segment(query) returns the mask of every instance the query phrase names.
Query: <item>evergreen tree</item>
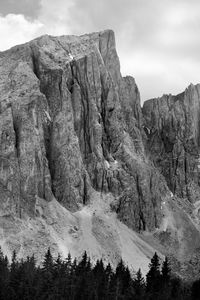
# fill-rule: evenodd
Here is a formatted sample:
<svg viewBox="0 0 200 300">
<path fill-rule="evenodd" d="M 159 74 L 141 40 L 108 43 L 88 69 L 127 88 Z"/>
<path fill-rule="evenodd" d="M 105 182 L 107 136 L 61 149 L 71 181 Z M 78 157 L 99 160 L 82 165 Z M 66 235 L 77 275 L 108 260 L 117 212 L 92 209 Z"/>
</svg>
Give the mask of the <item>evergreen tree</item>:
<svg viewBox="0 0 200 300">
<path fill-rule="evenodd" d="M 68 255 L 65 261 L 65 265 L 67 273 L 69 274 L 71 272 L 72 264 L 72 260 L 71 255 L 69 252 Z"/>
<path fill-rule="evenodd" d="M 4 257 L 3 253 L 0 246 L 0 300 L 4 300 L 8 299 L 7 296 L 7 292 L 9 284 L 9 271 L 8 260 L 6 256 Z"/>
<path fill-rule="evenodd" d="M 75 259 L 75 263 L 74 266 L 73 266 L 71 254 L 69 252 L 68 255 L 66 259 L 65 260 L 64 265 L 65 283 L 63 289 L 63 293 L 69 297 L 72 293 L 72 287 L 74 283 L 73 281 L 75 277 L 76 261 Z"/>
<path fill-rule="evenodd" d="M 172 285 L 171 292 L 171 299 L 169 300 L 181 299 L 181 300 L 185 298 L 182 298 L 182 291 L 181 282 L 179 278 L 173 278 L 171 281 L 171 287 Z"/>
<path fill-rule="evenodd" d="M 97 260 L 95 265 L 93 269 L 93 283 L 94 297 L 97 299 L 104 299 L 106 294 L 107 283 L 107 279 L 105 270 L 104 265 L 102 259 L 101 260 Z"/>
<path fill-rule="evenodd" d="M 109 262 L 105 269 L 105 282 L 106 280 L 105 288 L 105 299 L 109 299 L 108 298 L 110 287 L 111 279 L 113 275 L 113 271 L 111 266 Z"/>
<path fill-rule="evenodd" d="M 168 259 L 166 256 L 165 259 L 162 264 L 161 275 L 161 281 L 160 283 L 161 287 L 161 291 L 162 299 L 165 300 L 170 300 L 171 298 L 171 271 Z"/>
<path fill-rule="evenodd" d="M 112 267 L 111 266 L 109 262 L 108 265 L 106 267 L 105 272 L 107 281 L 109 282 L 111 277 L 113 273 Z"/>
<path fill-rule="evenodd" d="M 116 300 L 124 298 L 125 292 L 126 294 L 127 285 L 127 283 L 129 287 L 129 279 L 125 286 L 122 284 L 125 284 L 125 281 L 128 276 L 128 273 L 124 264 L 123 260 L 121 259 L 118 264 L 116 268 L 116 270 L 113 274 L 110 281 L 110 288 L 109 295 L 110 299 L 116 299 Z"/>
<path fill-rule="evenodd" d="M 78 266 L 77 266 L 80 272 L 84 270 L 86 267 L 88 260 L 87 252 L 85 250 L 84 253 L 83 253 L 81 261 L 79 262 Z"/>
<path fill-rule="evenodd" d="M 121 259 L 114 272 L 109 263 L 105 269 L 102 259 L 97 261 L 93 268 L 86 252 L 83 255 L 78 264 L 76 259 L 72 262 L 70 253 L 67 259 L 63 261 L 59 254 L 55 262 L 49 248 L 45 255 L 42 267 L 36 266 L 36 262 L 34 256 L 28 257 L 24 260 L 18 261 L 15 252 L 13 252 L 12 261 L 10 265 L 0 249 L 0 300 L 34 300 L 38 299 L 43 300 L 80 300 L 143 300 L 199 300 L 200 290 L 200 280 L 194 282 L 191 288 L 191 298 L 189 286 L 179 278 L 171 277 L 168 259 L 166 258 L 162 265 L 161 272 L 159 259 L 156 253 L 154 255 L 149 266 L 149 271 L 147 275 L 147 283 L 145 284 L 140 268 L 137 273 L 133 279 L 128 268 L 124 263 Z"/>
<path fill-rule="evenodd" d="M 18 297 L 17 298 L 18 289 L 20 281 L 19 272 L 18 273 L 19 268 L 19 264 L 17 260 L 17 258 L 16 251 L 14 250 L 12 255 L 12 259 L 10 269 L 10 278 L 9 291 L 8 291 L 10 299 L 13 300 L 17 299 Z"/>
<path fill-rule="evenodd" d="M 52 273 L 53 271 L 53 267 L 54 263 L 53 258 L 51 252 L 49 247 L 45 255 L 43 263 L 42 262 L 43 269 L 45 272 L 49 272 Z"/>
<path fill-rule="evenodd" d="M 149 271 L 146 276 L 146 280 L 147 284 L 146 285 L 146 289 L 150 299 L 154 300 L 159 299 L 159 294 L 161 286 L 160 283 L 161 281 L 160 266 L 159 258 L 156 252 L 155 253 L 149 265 Z"/>
<path fill-rule="evenodd" d="M 70 298 L 68 299 L 75 299 L 76 289 L 77 284 L 78 280 L 77 269 L 78 264 L 77 263 L 77 259 L 75 258 L 72 263 L 71 266 L 71 271 L 70 275 L 71 281 L 69 295 Z"/>
<path fill-rule="evenodd" d="M 136 300 L 143 299 L 145 292 L 145 281 L 143 276 L 142 275 L 140 267 L 136 274 L 136 276 L 133 281 L 134 295 L 135 296 L 134 299 Z"/>
<path fill-rule="evenodd" d="M 65 289 L 66 281 L 66 272 L 65 265 L 61 258 L 60 254 L 58 254 L 57 258 L 55 261 L 53 271 L 54 284 L 53 285 L 53 292 L 55 299 L 60 299 L 65 296 L 66 292 L 66 287 Z"/>
<path fill-rule="evenodd" d="M 44 260 L 42 264 L 42 283 L 41 290 L 43 299 L 53 300 L 53 296 L 52 296 L 54 288 L 54 261 L 49 247 L 47 251 L 45 254 Z"/>
<path fill-rule="evenodd" d="M 161 269 L 162 278 L 165 283 L 168 283 L 170 280 L 170 276 L 171 270 L 169 264 L 168 258 L 166 256 L 165 259 L 162 265 L 162 271 Z"/>
<path fill-rule="evenodd" d="M 88 290 L 89 290 L 88 286 L 89 280 L 88 282 L 88 277 L 90 273 L 91 269 L 91 265 L 87 255 L 86 251 L 85 251 L 82 256 L 82 258 L 80 262 L 78 263 L 75 274 L 76 274 L 76 279 L 77 279 L 76 283 L 75 296 L 76 294 L 75 299 L 87 299 L 88 295 Z"/>
<path fill-rule="evenodd" d="M 24 261 L 23 259 L 19 264 L 18 273 L 19 279 L 19 283 L 18 287 L 17 294 L 18 299 L 24 299 L 28 300 L 34 299 L 35 292 L 36 278 L 36 265 L 34 256 L 30 257 L 26 257 L 28 258 Z"/>
<path fill-rule="evenodd" d="M 192 300 L 199 300 L 200 296 L 200 279 L 198 280 L 196 280 L 192 285 L 191 292 Z"/>
</svg>

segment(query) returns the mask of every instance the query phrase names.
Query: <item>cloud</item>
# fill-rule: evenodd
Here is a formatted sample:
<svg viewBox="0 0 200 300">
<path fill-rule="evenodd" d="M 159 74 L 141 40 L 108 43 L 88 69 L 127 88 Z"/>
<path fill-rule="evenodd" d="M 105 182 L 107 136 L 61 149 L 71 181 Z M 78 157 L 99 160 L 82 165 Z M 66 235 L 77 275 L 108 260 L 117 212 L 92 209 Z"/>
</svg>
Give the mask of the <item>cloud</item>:
<svg viewBox="0 0 200 300">
<path fill-rule="evenodd" d="M 4 17 L 0 16 L 0 31 L 1 43 L 1 47 L 0 51 L 5 50 L 15 45 L 23 43 L 36 37 L 41 31 L 42 33 L 43 24 L 38 21 L 32 21 L 26 20 L 24 16 L 22 15 L 8 14 L 8 15 Z"/>
<path fill-rule="evenodd" d="M 103 0 L 99 1 L 85 0 L 74 0 L 67 9 L 66 19 L 62 24 L 66 25 L 67 32 L 78 34 L 82 34 L 88 32 L 102 30 L 106 28 L 113 28 L 116 34 L 117 47 L 120 58 L 122 72 L 124 75 L 129 74 L 133 75 L 139 84 L 143 100 L 161 95 L 168 92 L 175 93 L 181 92 L 191 81 L 196 82 L 200 81 L 199 62 L 200 40 L 200 2 L 196 0 L 187 1 L 187 0 L 126 0 Z M 65 15 L 65 12 L 59 11 L 59 17 Z"/>
<path fill-rule="evenodd" d="M 0 13 L 2 10 L 2 2 L 4 5 L 4 15 L 8 10 L 8 5 L 5 10 L 6 3 L 14 3 L 15 10 L 22 13 L 22 4 L 29 3 L 33 11 L 31 20 L 27 19 L 31 14 L 28 10 L 24 8 L 25 17 L 21 16 L 20 20 L 16 17 L 1 16 L 0 21 L 1 49 L 7 47 L 4 45 L 13 45 L 45 33 L 54 35 L 71 34 L 81 34 L 110 28 L 114 30 L 116 35 L 117 48 L 121 63 L 121 68 L 123 75 L 129 74 L 134 76 L 139 85 L 142 97 L 144 99 L 155 97 L 167 92 L 174 93 L 180 92 L 191 82 L 200 82 L 200 62 L 199 58 L 200 48 L 200 1 L 198 0 L 125 0 L 103 0 L 99 1 L 91 0 L 37 0 L 33 1 L 29 0 L 22 0 L 18 1 L 10 0 L 1 0 L 0 9 Z M 13 18 L 17 20 L 17 25 L 12 22 L 9 18 Z M 4 30 L 1 28 L 4 23 Z"/>
<path fill-rule="evenodd" d="M 121 55 L 121 66 L 123 75 L 130 74 L 136 78 L 136 81 L 139 87 L 142 98 L 142 102 L 150 98 L 155 98 L 160 96 L 163 94 L 176 94 L 182 92 L 191 82 L 197 84 L 200 80 L 200 62 L 187 57 L 183 59 L 176 57 L 172 57 L 165 54 L 159 55 L 157 52 L 149 54 L 144 51 L 134 51 L 132 55 Z"/>
<path fill-rule="evenodd" d="M 51 0 L 41 0 L 41 7 L 40 12 L 38 18 L 44 25 L 45 27 L 44 29 L 46 33 L 53 35 L 61 35 L 74 34 L 75 32 L 74 33 L 75 24 L 79 22 L 81 23 L 80 20 L 76 20 L 72 21 L 74 17 L 70 15 L 70 9 L 74 4 L 74 0 L 55 0 L 57 1 Z"/>
<path fill-rule="evenodd" d="M 95 30 L 101 30 L 107 28 L 111 28 L 115 30 L 120 31 L 122 23 L 124 26 L 127 22 L 131 13 L 132 9 L 134 9 L 134 1 L 130 0 L 108 0 L 110 1 L 104 0 L 99 1 L 83 0 L 74 0 L 74 5 L 70 9 L 70 13 L 72 17 L 71 20 L 73 23 L 73 19 L 77 20 L 81 20 L 81 22 L 78 22 L 74 25 L 77 32 L 83 31 L 87 31 L 92 28 Z"/>
<path fill-rule="evenodd" d="M 40 2 L 42 1 L 38 0 L 1 0 L 0 3 L 0 14 L 4 16 L 5 16 L 8 14 L 22 14 L 26 16 L 27 17 L 34 18 L 32 19 L 36 18 L 41 7 Z"/>
</svg>

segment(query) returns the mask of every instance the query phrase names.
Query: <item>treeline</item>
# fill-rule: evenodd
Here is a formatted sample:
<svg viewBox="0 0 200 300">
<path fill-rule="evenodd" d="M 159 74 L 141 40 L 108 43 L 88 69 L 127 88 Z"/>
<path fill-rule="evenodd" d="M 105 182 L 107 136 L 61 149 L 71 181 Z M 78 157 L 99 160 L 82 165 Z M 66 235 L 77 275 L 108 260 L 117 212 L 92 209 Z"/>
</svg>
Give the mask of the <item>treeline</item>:
<svg viewBox="0 0 200 300">
<path fill-rule="evenodd" d="M 37 266 L 34 256 L 28 257 L 24 260 L 17 260 L 16 253 L 13 253 L 11 264 L 0 250 L 0 299 L 5 300 L 41 300 L 45 299 L 52 300 L 82 300 L 97 300 L 101 299 L 116 300 L 122 300 L 126 299 L 135 300 L 170 300 L 177 299 L 186 300 L 190 299 L 195 300 L 200 299 L 200 281 L 197 281 L 190 287 L 182 282 L 181 280 L 172 276 L 167 257 L 161 266 L 158 255 L 155 253 L 149 265 L 149 270 L 146 276 L 146 280 L 144 279 L 140 270 L 135 274 L 131 274 L 129 268 L 124 264 L 122 260 L 118 263 L 117 267 L 114 271 L 109 263 L 106 267 L 102 260 L 97 260 L 94 266 L 85 252 L 79 262 L 75 258 L 73 261 L 70 255 L 64 260 L 59 256 L 54 260 L 49 248 L 41 265 Z"/>
</svg>

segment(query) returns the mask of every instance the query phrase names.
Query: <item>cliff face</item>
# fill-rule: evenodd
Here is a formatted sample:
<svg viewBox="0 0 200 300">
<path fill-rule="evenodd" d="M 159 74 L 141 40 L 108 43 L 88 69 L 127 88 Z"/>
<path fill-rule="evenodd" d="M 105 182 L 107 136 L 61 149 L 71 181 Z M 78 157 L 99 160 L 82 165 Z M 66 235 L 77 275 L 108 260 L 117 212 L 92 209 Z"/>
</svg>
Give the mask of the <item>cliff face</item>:
<svg viewBox="0 0 200 300">
<path fill-rule="evenodd" d="M 164 176 L 171 191 L 175 194 L 182 198 L 186 198 L 191 202 L 195 202 L 199 197 L 200 190 L 199 186 L 200 182 L 200 169 L 199 158 L 200 134 L 199 130 L 200 120 L 200 85 L 195 86 L 191 84 L 183 93 L 176 96 L 166 95 L 160 98 L 149 100 L 144 103 L 143 112 L 145 121 L 147 140 L 146 148 L 151 158 Z"/>
<path fill-rule="evenodd" d="M 100 191 L 102 193 L 111 193 L 115 199 L 113 206 L 120 218 L 130 227 L 137 230 L 151 230 L 158 226 L 160 221 L 160 206 L 161 198 L 166 192 L 166 188 L 156 170 L 147 163 L 144 153 L 142 138 L 142 117 L 139 93 L 133 77 L 121 78 L 119 60 L 116 52 L 114 35 L 111 30 L 79 37 L 71 36 L 56 37 L 44 36 L 27 44 L 15 47 L 1 54 L 0 62 L 1 74 L 1 93 L 0 97 L 1 127 L 0 155 L 1 163 L 0 179 L 2 203 L 1 210 L 3 215 L 14 212 L 23 218 L 23 213 L 34 216 L 37 197 L 50 201 L 55 197 L 63 206 L 72 211 L 76 211 L 83 205 L 90 203 L 92 190 Z"/>
<path fill-rule="evenodd" d="M 143 126 L 145 133 L 145 153 L 164 177 L 173 197 L 167 206 L 163 205 L 164 216 L 162 225 L 159 230 L 154 236 L 159 239 L 161 244 L 168 249 L 168 253 L 172 253 L 174 249 L 178 249 L 176 254 L 173 253 L 183 264 L 181 268 L 186 275 L 196 276 L 194 265 L 199 263 L 198 255 L 200 242 L 200 200 L 200 162 L 199 158 L 200 150 L 200 134 L 199 130 L 200 120 L 200 85 L 195 86 L 191 84 L 184 92 L 176 96 L 168 95 L 163 95 L 161 98 L 153 99 L 146 101 L 142 109 L 144 121 Z M 193 268 L 193 273 L 190 272 Z M 173 222 L 171 218 L 173 215 Z"/>
<path fill-rule="evenodd" d="M 119 59 L 116 52 L 114 33 L 108 29 L 107 31 L 80 36 L 63 36 L 59 37 L 45 36 L 0 53 L 0 241 L 0 245 L 9 256 L 14 248 L 21 257 L 35 253 L 39 260 L 45 248 L 50 245 L 54 253 L 59 252 L 66 256 L 69 250 L 74 256 L 80 256 L 85 249 L 93 258 L 101 257 L 115 264 L 121 257 L 136 269 L 140 267 L 146 272 L 150 258 L 156 250 L 162 254 L 172 254 L 176 259 L 184 261 L 196 252 L 200 245 L 199 202 L 195 202 L 200 195 L 199 182 L 199 98 L 200 86 L 190 86 L 184 93 L 177 96 L 167 96 L 147 101 L 141 111 L 139 92 L 134 79 L 130 76 L 123 78 L 120 73 Z"/>
</svg>

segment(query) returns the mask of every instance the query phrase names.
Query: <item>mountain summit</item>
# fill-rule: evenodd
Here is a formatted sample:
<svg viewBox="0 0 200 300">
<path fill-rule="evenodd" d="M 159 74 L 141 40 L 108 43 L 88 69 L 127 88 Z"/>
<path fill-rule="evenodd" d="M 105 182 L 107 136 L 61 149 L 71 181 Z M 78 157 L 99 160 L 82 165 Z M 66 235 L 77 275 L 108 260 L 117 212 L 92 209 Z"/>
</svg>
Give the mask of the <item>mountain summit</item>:
<svg viewBox="0 0 200 300">
<path fill-rule="evenodd" d="M 101 257 L 115 265 L 121 257 L 136 270 L 140 267 L 146 272 L 150 258 L 156 249 L 161 256 L 169 254 L 179 262 L 185 263 L 186 256 L 192 259 L 200 245 L 199 220 L 198 213 L 199 179 L 199 110 L 200 96 L 198 87 L 190 86 L 183 94 L 176 96 L 164 96 L 160 99 L 148 100 L 141 111 L 140 96 L 134 77 L 121 77 L 119 60 L 116 50 L 114 33 L 110 29 L 102 32 L 76 36 L 66 36 L 56 37 L 45 35 L 30 42 L 0 53 L 0 206 L 1 246 L 9 256 L 14 248 L 21 257 L 34 252 L 39 258 L 48 246 L 65 256 L 69 251 L 75 256 L 80 256 L 84 250 L 88 251 L 91 257 Z"/>
</svg>

